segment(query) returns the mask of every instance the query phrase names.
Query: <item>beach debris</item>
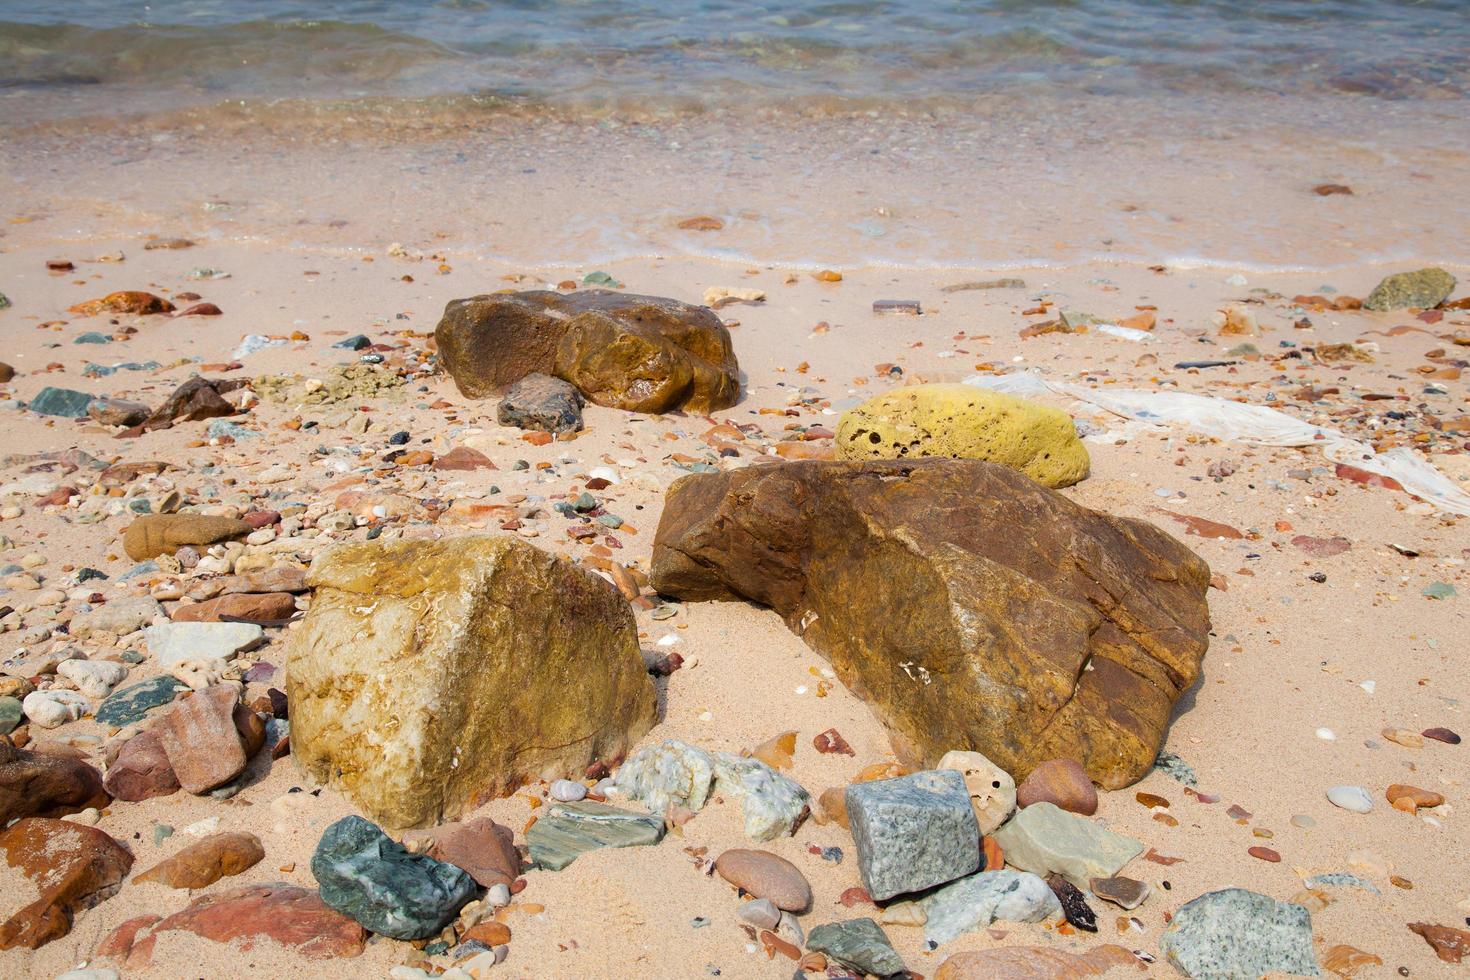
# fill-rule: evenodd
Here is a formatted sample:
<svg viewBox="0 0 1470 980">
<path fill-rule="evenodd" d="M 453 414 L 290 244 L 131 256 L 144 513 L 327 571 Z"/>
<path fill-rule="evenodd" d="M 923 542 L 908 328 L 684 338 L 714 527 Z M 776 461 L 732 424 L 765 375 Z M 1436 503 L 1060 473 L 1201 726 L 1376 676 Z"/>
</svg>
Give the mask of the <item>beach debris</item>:
<svg viewBox="0 0 1470 980">
<path fill-rule="evenodd" d="M 875 300 L 872 304 L 872 309 L 875 314 L 882 315 L 909 315 L 916 316 L 921 314 L 921 303 L 917 300 Z"/>
</svg>

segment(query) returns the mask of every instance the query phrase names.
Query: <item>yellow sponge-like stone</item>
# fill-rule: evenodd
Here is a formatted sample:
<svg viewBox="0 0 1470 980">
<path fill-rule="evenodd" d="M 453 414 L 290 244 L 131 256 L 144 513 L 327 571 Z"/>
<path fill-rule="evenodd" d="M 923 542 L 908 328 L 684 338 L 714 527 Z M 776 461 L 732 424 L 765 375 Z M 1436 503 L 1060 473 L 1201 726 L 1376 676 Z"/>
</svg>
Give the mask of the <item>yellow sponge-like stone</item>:
<svg viewBox="0 0 1470 980">
<path fill-rule="evenodd" d="M 933 457 L 972 458 L 1001 464 L 1017 469 L 1041 484 L 1054 488 L 1072 485 L 1089 475 L 1090 459 L 1067 413 L 1005 394 L 960 384 L 903 387 L 877 396 L 845 413 L 838 423 L 835 442 L 841 459 L 896 459 Z"/>
</svg>

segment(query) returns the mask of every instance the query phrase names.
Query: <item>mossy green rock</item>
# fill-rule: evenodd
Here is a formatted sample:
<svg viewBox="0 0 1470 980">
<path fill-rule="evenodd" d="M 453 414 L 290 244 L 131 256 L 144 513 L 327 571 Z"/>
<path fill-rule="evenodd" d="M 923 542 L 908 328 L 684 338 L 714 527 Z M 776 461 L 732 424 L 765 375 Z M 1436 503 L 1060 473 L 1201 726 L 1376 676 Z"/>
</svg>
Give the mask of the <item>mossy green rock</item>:
<svg viewBox="0 0 1470 980">
<path fill-rule="evenodd" d="M 908 386 L 879 395 L 845 413 L 838 423 L 835 442 L 840 458 L 857 460 L 938 457 L 977 459 L 1002 464 L 1022 472 L 1044 486 L 1055 488 L 1073 485 L 1088 476 L 1090 461 L 1069 416 L 1057 409 L 965 384 Z"/>
<path fill-rule="evenodd" d="M 1456 284 L 1456 278 L 1443 269 L 1431 267 L 1420 270 L 1392 275 L 1385 278 L 1375 287 L 1363 304 L 1365 309 L 1382 312 L 1410 308 L 1426 309 L 1436 307 L 1449 297 Z"/>
<path fill-rule="evenodd" d="M 806 944 L 808 949 L 824 953 L 845 966 L 880 977 L 890 977 L 905 973 L 905 968 L 902 960 L 892 946 L 882 928 L 869 917 L 823 924 L 811 929 Z"/>
<path fill-rule="evenodd" d="M 446 926 L 479 889 L 473 879 L 458 867 L 420 854 L 412 854 L 369 821 L 354 815 L 339 820 L 324 831 L 311 861 L 312 873 L 317 880 L 322 901 L 375 933 L 403 940 L 414 940 L 434 935 Z"/>
<path fill-rule="evenodd" d="M 622 758 L 655 720 L 655 694 L 639 651 L 635 621 L 627 603 L 612 585 L 569 561 L 511 537 L 469 536 L 440 541 L 369 542 L 337 546 L 316 558 L 306 582 L 316 590 L 310 611 L 293 635 L 287 668 L 292 757 L 303 771 L 343 792 L 373 819 L 391 828 L 417 827 L 455 818 L 484 800 L 539 778 L 580 777 L 590 762 Z"/>
<path fill-rule="evenodd" d="M 24 717 L 22 703 L 19 699 L 4 695 L 0 700 L 0 735 L 8 734 L 18 726 Z"/>
</svg>

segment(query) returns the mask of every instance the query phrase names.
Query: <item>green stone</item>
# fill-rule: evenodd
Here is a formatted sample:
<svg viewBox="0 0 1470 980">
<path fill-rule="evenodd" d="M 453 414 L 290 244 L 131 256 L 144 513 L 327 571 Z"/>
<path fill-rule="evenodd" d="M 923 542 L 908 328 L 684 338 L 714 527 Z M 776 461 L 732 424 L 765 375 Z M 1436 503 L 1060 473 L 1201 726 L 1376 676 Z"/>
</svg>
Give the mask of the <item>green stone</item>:
<svg viewBox="0 0 1470 980">
<path fill-rule="evenodd" d="M 660 841 L 664 832 L 663 822 L 656 817 L 623 810 L 592 801 L 553 804 L 546 816 L 538 820 L 526 833 L 530 856 L 537 867 L 557 871 L 562 870 L 583 853 L 601 848 L 654 845 Z"/>
<path fill-rule="evenodd" d="M 869 917 L 839 922 L 823 924 L 812 929 L 808 935 L 806 944 L 808 949 L 826 954 L 846 966 L 864 973 L 884 977 L 894 976 L 905 972 L 905 966 L 880 926 Z"/>
<path fill-rule="evenodd" d="M 1091 877 L 1110 878 L 1143 850 L 1143 845 L 1135 839 L 1109 831 L 1090 819 L 1061 809 L 1049 802 L 1039 802 L 1023 808 L 994 834 L 1008 864 L 1043 877 L 1052 872 L 1059 873 L 1080 888 L 1087 888 Z"/>
<path fill-rule="evenodd" d="M 1365 309 L 1381 312 L 1413 307 L 1423 309 L 1436 307 L 1449 297 L 1456 284 L 1456 278 L 1442 269 L 1430 267 L 1412 272 L 1400 273 L 1386 277 L 1375 287 L 1363 304 Z"/>
<path fill-rule="evenodd" d="M 1159 947 L 1171 963 L 1187 976 L 1201 978 L 1258 977 L 1276 973 L 1298 976 L 1322 976 L 1314 951 L 1310 911 L 1301 905 L 1279 902 L 1267 896 L 1234 887 L 1204 894 L 1179 908 L 1163 936 Z"/>
<path fill-rule="evenodd" d="M 19 725 L 23 718 L 22 702 L 16 698 L 8 696 L 0 697 L 0 734 L 9 734 Z"/>
<path fill-rule="evenodd" d="M 479 891 L 475 881 L 459 867 L 408 851 L 367 820 L 353 814 L 327 827 L 310 862 L 324 904 L 350 917 L 372 932 L 403 940 L 421 939 L 439 933 Z"/>
<path fill-rule="evenodd" d="M 117 728 L 123 728 L 140 722 L 149 711 L 172 703 L 179 691 L 187 690 L 187 686 L 169 674 L 147 680 L 115 691 L 102 702 L 95 714 L 95 719 L 100 723 Z"/>
<path fill-rule="evenodd" d="M 88 406 L 95 396 L 85 392 L 48 386 L 40 391 L 30 402 L 28 407 L 37 414 L 71 418 L 79 418 L 86 415 Z"/>
<path fill-rule="evenodd" d="M 161 846 L 163 841 L 173 835 L 174 829 L 171 825 L 155 823 L 153 830 L 154 847 Z"/>
</svg>

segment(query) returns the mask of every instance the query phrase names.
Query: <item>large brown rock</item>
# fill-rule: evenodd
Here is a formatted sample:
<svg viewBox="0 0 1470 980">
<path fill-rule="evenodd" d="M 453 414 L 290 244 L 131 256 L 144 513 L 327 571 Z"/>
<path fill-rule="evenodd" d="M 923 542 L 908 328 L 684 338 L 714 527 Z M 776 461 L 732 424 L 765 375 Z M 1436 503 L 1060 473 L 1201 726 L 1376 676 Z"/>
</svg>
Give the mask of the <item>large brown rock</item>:
<svg viewBox="0 0 1470 980">
<path fill-rule="evenodd" d="M 654 544 L 652 582 L 660 592 L 686 599 L 750 599 L 773 607 L 794 631 L 830 659 L 841 680 L 875 707 L 904 759 L 933 766 L 949 749 L 977 750 L 1020 780 L 1047 758 L 1076 758 L 1099 786 L 1118 789 L 1150 771 L 1176 700 L 1195 681 L 1208 641 L 1207 564 L 1153 524 L 1091 511 L 1007 468 L 975 460 L 937 459 L 913 462 L 787 462 L 682 478 L 670 487 Z"/>
<path fill-rule="evenodd" d="M 277 883 L 247 886 L 203 895 L 177 913 L 154 923 L 151 917 L 139 917 L 123 923 L 98 945 L 96 956 L 125 964 L 129 972 L 148 969 L 159 934 L 170 931 L 188 932 L 214 942 L 227 943 L 247 952 L 263 941 L 279 944 L 308 959 L 330 959 L 360 955 L 367 938 L 362 925 L 326 905 L 315 890 Z"/>
<path fill-rule="evenodd" d="M 55 819 L 25 818 L 0 834 L 0 851 L 4 851 L 7 863 L 37 884 L 39 896 L 0 925 L 0 950 L 18 947 L 36 949 L 69 933 L 75 914 L 92 907 L 116 893 L 133 862 L 131 854 L 108 835 L 97 828 Z"/>
<path fill-rule="evenodd" d="M 123 537 L 123 547 L 129 558 L 140 562 L 165 554 L 171 554 L 181 547 L 211 544 L 250 534 L 254 529 L 246 522 L 230 518 L 195 514 L 160 514 L 139 517 L 126 530 Z"/>
<path fill-rule="evenodd" d="M 223 877 L 237 875 L 250 868 L 264 857 L 264 849 L 259 839 L 253 834 L 246 832 L 225 832 L 209 836 L 187 847 L 134 877 L 133 882 L 157 882 L 173 888 L 197 889 L 206 887 Z"/>
<path fill-rule="evenodd" d="M 310 611 L 292 635 L 287 674 L 291 722 L 291 751 L 300 769 L 341 790 L 375 821 L 392 828 L 421 826 L 456 817 L 482 800 L 542 776 L 580 775 L 593 760 L 616 760 L 653 725 L 656 699 L 639 652 L 635 622 L 627 604 L 612 585 L 566 560 L 509 537 L 469 536 L 440 541 L 367 542 L 331 548 L 316 559 L 307 579 L 316 589 Z"/>
<path fill-rule="evenodd" d="M 480 817 L 468 821 L 445 824 L 428 832 L 429 844 L 426 853 L 432 858 L 454 865 L 469 874 L 480 886 L 488 888 L 496 884 L 510 885 L 520 874 L 520 859 L 510 828 L 497 824 L 488 817 Z"/>
<path fill-rule="evenodd" d="M 490 398 L 525 376 L 537 372 L 565 379 L 596 404 L 640 412 L 660 412 L 676 409 L 704 412 L 733 405 L 739 396 L 738 366 L 727 329 L 711 309 L 670 299 L 604 290 L 587 290 L 566 294 L 544 291 L 484 295 L 450 301 L 434 334 L 442 362 L 464 396 Z"/>
<path fill-rule="evenodd" d="M 79 759 L 18 749 L 8 736 L 0 736 L 0 828 L 18 818 L 33 816 L 56 817 L 93 807 L 102 808 L 110 799 L 104 789 L 101 775 L 90 765 Z"/>
</svg>

